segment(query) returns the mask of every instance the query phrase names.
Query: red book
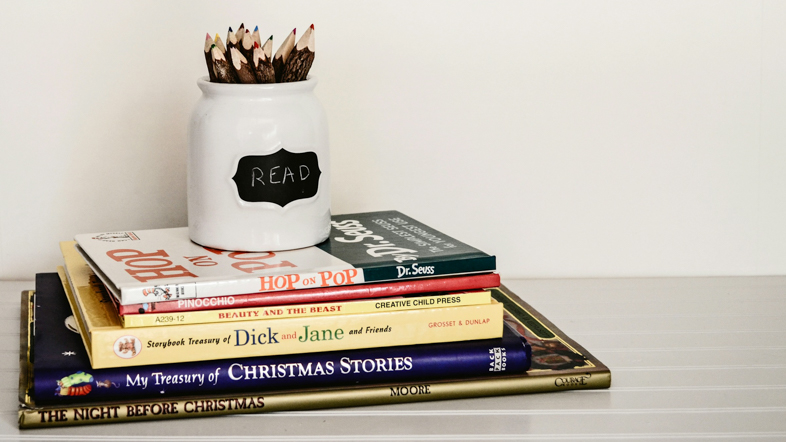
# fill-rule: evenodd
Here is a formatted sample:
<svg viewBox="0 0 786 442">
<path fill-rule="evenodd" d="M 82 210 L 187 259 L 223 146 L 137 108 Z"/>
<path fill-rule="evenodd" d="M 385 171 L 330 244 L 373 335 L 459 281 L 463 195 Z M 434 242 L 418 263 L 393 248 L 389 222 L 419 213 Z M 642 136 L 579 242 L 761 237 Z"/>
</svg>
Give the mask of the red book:
<svg viewBox="0 0 786 442">
<path fill-rule="evenodd" d="M 397 296 L 433 292 L 462 291 L 498 287 L 500 283 L 500 276 L 494 273 L 476 275 L 426 279 L 408 280 L 393 282 L 294 290 L 288 291 L 266 292 L 226 296 L 164 301 L 140 304 L 118 305 L 119 315 L 127 315 L 149 313 L 163 313 L 238 308 L 310 303 Z"/>
</svg>

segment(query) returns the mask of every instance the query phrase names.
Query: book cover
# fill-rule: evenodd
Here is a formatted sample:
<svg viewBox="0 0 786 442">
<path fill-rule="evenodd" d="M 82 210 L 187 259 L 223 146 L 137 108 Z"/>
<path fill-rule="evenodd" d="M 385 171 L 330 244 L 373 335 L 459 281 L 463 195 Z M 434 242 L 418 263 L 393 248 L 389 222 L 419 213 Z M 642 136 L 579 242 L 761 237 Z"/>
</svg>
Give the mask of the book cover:
<svg viewBox="0 0 786 442">
<path fill-rule="evenodd" d="M 126 305 L 117 305 L 120 316 L 153 313 L 157 314 L 236 308 L 244 308 L 285 305 L 398 296 L 427 293 L 445 293 L 498 287 L 500 283 L 499 275 L 495 273 L 486 273 L 473 275 L 409 280 L 380 283 L 370 283 L 355 285 L 284 291 L 266 292 L 203 298 L 194 298 Z"/>
<path fill-rule="evenodd" d="M 32 379 L 28 378 L 27 339 L 21 339 L 19 427 L 24 428 L 46 427 L 211 416 L 244 413 L 252 413 L 360 406 L 545 392 L 580 389 L 608 388 L 611 384 L 611 373 L 607 367 L 521 299 L 506 288 L 492 289 L 493 297 L 506 306 L 505 321 L 512 331 L 526 337 L 532 348 L 531 370 L 521 374 L 509 374 L 488 378 L 444 379 L 420 382 L 393 382 L 322 388 L 296 388 L 280 391 L 260 391 L 234 395 L 173 397 L 162 400 L 133 400 L 59 406 L 43 406 L 35 403 L 27 393 Z M 21 326 L 23 333 L 28 327 Z"/>
<path fill-rule="evenodd" d="M 256 320 L 356 314 L 389 312 L 419 309 L 430 307 L 480 305 L 491 303 L 490 291 L 475 291 L 473 292 L 459 292 L 419 296 L 403 296 L 395 297 L 306 304 L 286 305 L 217 310 L 191 311 L 175 313 L 153 313 L 141 315 L 119 316 L 124 328 L 150 327 L 195 324 L 239 322 Z"/>
<path fill-rule="evenodd" d="M 496 266 L 494 257 L 444 234 L 397 211 L 385 211 L 332 216 L 329 239 L 317 246 L 280 252 L 231 252 L 202 247 L 189 239 L 187 227 L 181 228 L 81 234 L 75 237 L 78 247 L 91 267 L 123 305 L 162 301 L 337 286 L 494 271 Z"/>
<path fill-rule="evenodd" d="M 261 320 L 227 323 L 215 323 L 127 329 L 123 327 L 119 316 L 102 284 L 97 282 L 91 270 L 72 248 L 64 247 L 66 294 L 72 297 L 85 331 L 84 337 L 93 368 L 123 367 L 181 362 L 342 350 L 498 338 L 502 335 L 502 305 L 495 301 L 489 304 L 458 307 L 444 307 L 376 313 Z"/>
<path fill-rule="evenodd" d="M 36 275 L 35 317 L 28 320 L 36 331 L 30 346 L 35 349 L 32 396 L 38 405 L 58 405 L 113 400 L 126 400 L 146 398 L 160 399 L 186 395 L 233 394 L 254 391 L 272 391 L 295 388 L 320 387 L 387 382 L 405 382 L 433 380 L 443 378 L 482 377 L 525 372 L 529 367 L 530 347 L 520 335 L 508 328 L 499 339 L 347 351 L 196 362 L 123 368 L 93 369 L 78 332 L 74 327 L 80 323 L 72 315 L 60 277 L 54 273 Z"/>
</svg>

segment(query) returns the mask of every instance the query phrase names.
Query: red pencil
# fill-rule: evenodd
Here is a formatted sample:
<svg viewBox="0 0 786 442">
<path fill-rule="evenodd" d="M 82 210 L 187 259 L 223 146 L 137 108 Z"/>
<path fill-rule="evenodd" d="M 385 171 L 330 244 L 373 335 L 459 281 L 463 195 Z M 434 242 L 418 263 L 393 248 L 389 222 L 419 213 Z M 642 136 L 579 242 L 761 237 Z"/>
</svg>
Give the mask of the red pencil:
<svg viewBox="0 0 786 442">
<path fill-rule="evenodd" d="M 315 57 L 315 46 L 314 25 L 312 24 L 301 37 L 297 44 L 291 52 L 286 60 L 282 77 L 280 82 L 287 82 L 302 81 L 306 79 Z"/>
<path fill-rule="evenodd" d="M 275 83 L 275 72 L 270 59 L 270 56 L 272 48 L 272 35 L 265 43 L 264 47 L 260 47 L 258 43 L 255 42 L 255 48 L 253 54 L 253 65 L 256 77 L 258 83 Z"/>
</svg>

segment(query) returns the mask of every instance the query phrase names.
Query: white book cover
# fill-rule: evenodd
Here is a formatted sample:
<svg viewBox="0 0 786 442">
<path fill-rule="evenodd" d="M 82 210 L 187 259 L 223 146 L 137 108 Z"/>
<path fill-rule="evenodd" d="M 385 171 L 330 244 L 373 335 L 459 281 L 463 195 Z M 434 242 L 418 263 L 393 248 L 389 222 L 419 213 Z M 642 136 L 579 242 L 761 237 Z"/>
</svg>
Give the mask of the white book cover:
<svg viewBox="0 0 786 442">
<path fill-rule="evenodd" d="M 76 247 L 96 274 L 122 305 L 262 292 L 323 288 L 377 281 L 420 278 L 495 271 L 495 258 L 453 239 L 398 212 L 389 211 L 333 216 L 330 239 L 316 246 L 279 252 L 236 252 L 207 248 L 190 241 L 187 227 L 163 229 L 81 234 L 76 236 Z"/>
<path fill-rule="evenodd" d="M 315 247 L 279 252 L 234 252 L 205 248 L 189 240 L 187 227 L 92 235 L 77 235 L 78 250 L 116 298 L 123 304 L 129 304 L 217 296 L 268 291 L 314 288 L 364 282 L 362 269 L 356 269 L 351 265 Z"/>
</svg>

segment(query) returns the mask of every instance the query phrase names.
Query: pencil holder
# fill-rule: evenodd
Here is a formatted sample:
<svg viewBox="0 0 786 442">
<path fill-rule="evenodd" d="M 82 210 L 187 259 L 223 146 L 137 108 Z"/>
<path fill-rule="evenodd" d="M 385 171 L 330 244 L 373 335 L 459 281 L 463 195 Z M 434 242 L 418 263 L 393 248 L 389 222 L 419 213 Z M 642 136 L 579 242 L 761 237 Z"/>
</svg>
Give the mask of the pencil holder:
<svg viewBox="0 0 786 442">
<path fill-rule="evenodd" d="M 325 114 L 314 93 L 316 79 L 312 77 L 300 82 L 264 84 L 232 84 L 212 83 L 204 76 L 196 82 L 203 93 L 191 115 L 188 137 L 188 219 L 190 239 L 198 244 L 213 248 L 242 251 L 271 251 L 293 249 L 317 244 L 328 238 L 330 215 L 328 132 Z"/>
</svg>

